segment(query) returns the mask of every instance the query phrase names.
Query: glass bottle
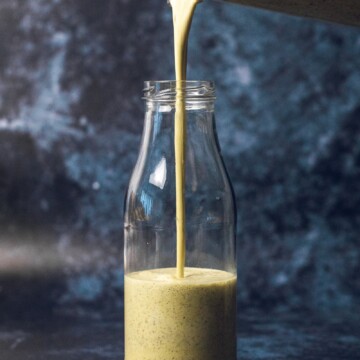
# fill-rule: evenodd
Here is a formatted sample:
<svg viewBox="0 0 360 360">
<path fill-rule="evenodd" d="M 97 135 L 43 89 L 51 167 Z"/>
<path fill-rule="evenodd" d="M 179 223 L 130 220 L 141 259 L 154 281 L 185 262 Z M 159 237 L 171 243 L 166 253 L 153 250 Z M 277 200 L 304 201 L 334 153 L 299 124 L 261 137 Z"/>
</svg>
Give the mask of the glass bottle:
<svg viewBox="0 0 360 360">
<path fill-rule="evenodd" d="M 215 126 L 214 110 L 215 88 L 213 82 L 199 81 L 186 81 L 182 83 L 185 100 L 186 118 L 185 204 L 186 214 L 186 244 L 185 279 L 177 279 L 175 275 L 176 257 L 176 217 L 174 127 L 176 88 L 176 81 L 145 81 L 146 112 L 139 156 L 130 181 L 125 201 L 124 248 L 125 294 L 125 360 L 143 359 L 187 359 L 206 360 L 217 359 L 236 360 L 236 274 L 235 225 L 236 215 L 233 191 L 220 152 Z"/>
</svg>

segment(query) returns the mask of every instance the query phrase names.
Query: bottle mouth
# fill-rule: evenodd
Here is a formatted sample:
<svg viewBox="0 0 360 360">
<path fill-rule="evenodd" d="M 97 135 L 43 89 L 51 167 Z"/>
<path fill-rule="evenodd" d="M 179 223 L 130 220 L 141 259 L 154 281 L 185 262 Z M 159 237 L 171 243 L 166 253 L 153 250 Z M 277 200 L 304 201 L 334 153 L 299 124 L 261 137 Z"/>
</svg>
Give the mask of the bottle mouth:
<svg viewBox="0 0 360 360">
<path fill-rule="evenodd" d="M 157 101 L 162 102 L 175 101 L 178 93 L 186 101 L 215 101 L 215 84 L 211 81 L 200 81 L 196 80 L 186 81 L 164 80 L 162 81 L 144 81 L 144 99 L 148 101 Z"/>
</svg>

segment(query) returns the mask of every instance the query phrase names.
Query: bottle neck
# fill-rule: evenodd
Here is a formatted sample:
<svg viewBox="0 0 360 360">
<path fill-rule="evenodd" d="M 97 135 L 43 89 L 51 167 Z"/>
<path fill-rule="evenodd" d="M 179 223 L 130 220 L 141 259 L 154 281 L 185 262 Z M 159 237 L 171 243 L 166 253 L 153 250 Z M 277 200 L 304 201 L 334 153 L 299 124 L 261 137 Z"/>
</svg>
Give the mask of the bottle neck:
<svg viewBox="0 0 360 360">
<path fill-rule="evenodd" d="M 143 136 L 143 143 L 145 147 L 161 147 L 167 151 L 173 150 L 175 143 L 175 137 L 176 131 L 175 127 L 177 112 L 179 111 L 184 112 L 184 119 L 186 123 L 185 130 L 186 148 L 193 147 L 197 144 L 213 143 L 216 138 L 214 114 L 215 88 L 213 82 L 203 81 L 154 81 L 152 82 L 145 82 L 144 98 L 146 101 L 146 108 L 144 129 Z M 179 109 L 179 95 L 181 100 Z"/>
<path fill-rule="evenodd" d="M 158 142 L 166 144 L 164 148 L 173 150 L 174 144 L 175 122 L 176 105 L 175 102 L 168 102 L 146 101 L 146 107 L 145 118 L 143 135 L 143 139 L 147 146 L 158 146 Z M 196 143 L 201 144 L 205 142 L 211 142 L 217 140 L 215 128 L 214 101 L 200 101 L 202 102 L 187 101 L 185 107 L 185 112 L 187 147 L 196 145 Z"/>
</svg>

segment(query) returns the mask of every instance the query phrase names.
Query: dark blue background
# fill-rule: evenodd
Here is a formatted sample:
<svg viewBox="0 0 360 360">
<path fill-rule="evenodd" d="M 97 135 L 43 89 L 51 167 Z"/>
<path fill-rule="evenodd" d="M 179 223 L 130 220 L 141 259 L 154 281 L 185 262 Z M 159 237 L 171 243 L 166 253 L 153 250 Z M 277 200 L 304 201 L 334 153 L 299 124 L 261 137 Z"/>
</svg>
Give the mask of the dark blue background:
<svg viewBox="0 0 360 360">
<path fill-rule="evenodd" d="M 124 194 L 137 154 L 143 121 L 142 85 L 144 80 L 173 79 L 171 12 L 165 1 L 89 0 L 0 0 L 0 304 L 2 317 L 17 317 L 48 313 L 82 312 L 122 308 L 122 210 Z M 207 1 L 198 7 L 190 36 L 188 79 L 210 79 L 217 83 L 217 124 L 223 155 L 235 189 L 238 210 L 239 306 L 271 310 L 313 310 L 326 314 L 359 312 L 360 301 L 360 29 L 325 23 Z"/>
</svg>

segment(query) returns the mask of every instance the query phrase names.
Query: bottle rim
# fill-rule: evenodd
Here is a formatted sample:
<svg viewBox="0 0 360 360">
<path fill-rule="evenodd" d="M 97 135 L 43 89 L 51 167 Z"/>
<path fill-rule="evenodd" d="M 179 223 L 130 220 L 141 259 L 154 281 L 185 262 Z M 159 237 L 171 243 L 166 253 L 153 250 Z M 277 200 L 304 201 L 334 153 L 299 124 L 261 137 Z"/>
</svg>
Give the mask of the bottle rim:
<svg viewBox="0 0 360 360">
<path fill-rule="evenodd" d="M 176 101 L 177 94 L 186 101 L 215 101 L 215 84 L 213 81 L 199 80 L 188 80 L 184 81 L 166 80 L 152 81 L 144 81 L 144 94 L 143 99 L 147 101 L 159 101 L 161 102 Z"/>
</svg>

